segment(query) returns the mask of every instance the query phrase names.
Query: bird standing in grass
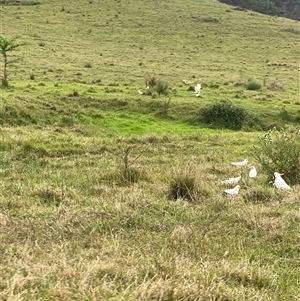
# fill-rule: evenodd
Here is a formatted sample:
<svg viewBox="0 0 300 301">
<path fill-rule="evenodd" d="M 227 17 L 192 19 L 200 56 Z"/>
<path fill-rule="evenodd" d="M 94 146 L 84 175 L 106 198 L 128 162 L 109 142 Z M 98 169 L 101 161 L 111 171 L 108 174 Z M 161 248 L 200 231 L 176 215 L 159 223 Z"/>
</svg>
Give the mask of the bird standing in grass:
<svg viewBox="0 0 300 301">
<path fill-rule="evenodd" d="M 236 185 L 234 188 L 230 189 L 223 190 L 225 191 L 223 192 L 229 195 L 234 196 L 238 194 L 240 189 L 240 185 Z"/>
<path fill-rule="evenodd" d="M 251 178 L 255 178 L 257 175 L 257 171 L 255 167 L 253 166 L 252 165 L 249 173 L 249 177 Z"/>
<path fill-rule="evenodd" d="M 236 184 L 241 180 L 241 176 L 237 176 L 239 177 L 234 177 L 230 178 L 227 180 L 221 181 L 221 184 Z"/>
<path fill-rule="evenodd" d="M 248 163 L 248 159 L 244 159 L 243 161 L 239 162 L 232 162 L 231 165 L 238 167 L 242 167 L 247 165 Z"/>
<path fill-rule="evenodd" d="M 196 97 L 199 97 L 200 95 L 201 89 L 201 85 L 199 82 L 195 87 L 195 92 L 194 92 Z"/>
<path fill-rule="evenodd" d="M 284 175 L 277 172 L 274 172 L 275 180 L 273 184 L 277 189 L 288 190 L 292 190 L 292 189 L 285 181 L 281 176 L 282 175 Z"/>
</svg>

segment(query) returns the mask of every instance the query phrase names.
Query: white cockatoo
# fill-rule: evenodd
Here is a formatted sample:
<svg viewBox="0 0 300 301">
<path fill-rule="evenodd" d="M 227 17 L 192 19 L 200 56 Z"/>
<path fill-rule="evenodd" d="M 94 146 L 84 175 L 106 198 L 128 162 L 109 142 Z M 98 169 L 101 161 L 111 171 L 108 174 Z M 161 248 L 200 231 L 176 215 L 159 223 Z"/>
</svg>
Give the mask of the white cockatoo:
<svg viewBox="0 0 300 301">
<path fill-rule="evenodd" d="M 248 159 L 244 159 L 243 161 L 239 162 L 232 162 L 231 165 L 238 167 L 242 167 L 247 165 L 248 163 Z"/>
<path fill-rule="evenodd" d="M 239 177 L 233 177 L 223 181 L 221 181 L 221 184 L 236 184 L 241 180 L 241 176 L 237 176 Z"/>
<path fill-rule="evenodd" d="M 273 184 L 277 189 L 288 190 L 292 190 L 292 189 L 285 181 L 281 176 L 283 174 L 277 173 L 279 172 L 274 172 L 275 180 Z"/>
<path fill-rule="evenodd" d="M 201 89 L 201 85 L 199 82 L 195 87 L 195 92 L 194 92 L 196 97 L 199 97 L 200 95 Z"/>
<path fill-rule="evenodd" d="M 234 196 L 238 194 L 240 189 L 240 185 L 236 185 L 234 188 L 230 189 L 223 190 L 225 191 L 223 192 L 229 195 Z"/>
<path fill-rule="evenodd" d="M 251 178 L 255 178 L 257 175 L 257 171 L 255 167 L 253 166 L 252 165 L 249 173 L 249 177 Z"/>
</svg>

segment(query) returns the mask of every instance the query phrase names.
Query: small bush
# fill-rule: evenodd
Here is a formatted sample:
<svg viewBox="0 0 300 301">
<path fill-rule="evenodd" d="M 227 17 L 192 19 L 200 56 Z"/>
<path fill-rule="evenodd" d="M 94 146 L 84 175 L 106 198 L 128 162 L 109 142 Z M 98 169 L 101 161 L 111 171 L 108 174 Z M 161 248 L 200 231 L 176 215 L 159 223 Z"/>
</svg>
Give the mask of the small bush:
<svg viewBox="0 0 300 301">
<path fill-rule="evenodd" d="M 248 114 L 245 109 L 236 106 L 230 102 L 226 101 L 222 101 L 217 103 L 207 106 L 201 109 L 199 113 L 200 121 L 218 128 L 225 128 L 237 130 L 242 128 L 248 116 Z"/>
<path fill-rule="evenodd" d="M 262 85 L 259 83 L 253 80 L 251 80 L 247 83 L 246 88 L 248 90 L 257 90 L 261 89 Z"/>
<path fill-rule="evenodd" d="M 153 88 L 153 91 L 158 93 L 160 95 L 168 95 L 168 83 L 160 80 L 158 80 L 156 84 Z"/>
<path fill-rule="evenodd" d="M 300 183 L 300 128 L 298 127 L 287 126 L 278 131 L 275 127 L 265 135 L 259 137 L 259 146 L 254 146 L 253 148 L 252 155 L 256 161 L 260 163 L 262 167 L 262 170 L 268 174 L 268 181 L 273 180 L 273 175 L 275 171 L 284 174 L 284 177 L 288 184 L 296 184 Z"/>
</svg>

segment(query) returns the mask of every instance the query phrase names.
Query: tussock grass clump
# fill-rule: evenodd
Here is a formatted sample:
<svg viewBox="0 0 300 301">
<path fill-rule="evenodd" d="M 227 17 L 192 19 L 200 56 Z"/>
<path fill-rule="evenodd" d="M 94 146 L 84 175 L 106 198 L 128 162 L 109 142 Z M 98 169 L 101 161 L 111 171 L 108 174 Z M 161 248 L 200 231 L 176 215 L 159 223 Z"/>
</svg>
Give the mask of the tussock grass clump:
<svg viewBox="0 0 300 301">
<path fill-rule="evenodd" d="M 174 173 L 169 183 L 168 194 L 169 198 L 173 200 L 184 199 L 188 201 L 195 201 L 197 189 L 196 178 L 195 174 L 189 169 L 180 169 L 178 168 Z"/>
<path fill-rule="evenodd" d="M 276 171 L 283 174 L 286 181 L 290 184 L 295 184 L 300 183 L 300 127 L 286 126 L 278 130 L 274 128 L 264 135 L 259 137 L 259 145 L 253 147 L 252 155 L 256 161 L 260 163 L 262 167 L 262 170 L 268 174 L 268 181 L 273 180 L 273 173 Z"/>
<path fill-rule="evenodd" d="M 262 86 L 260 83 L 252 79 L 246 84 L 246 89 L 249 90 L 260 90 Z"/>
<path fill-rule="evenodd" d="M 195 196 L 195 192 L 196 188 L 195 179 L 193 176 L 189 175 L 182 174 L 178 174 L 170 181 L 169 188 L 169 197 L 174 200 L 181 198 L 191 201 L 193 201 Z"/>
<path fill-rule="evenodd" d="M 200 121 L 213 126 L 217 128 L 225 128 L 237 130 L 241 129 L 245 123 L 246 119 L 249 115 L 245 109 L 237 106 L 227 101 L 220 101 L 220 102 L 207 106 L 201 109 L 199 113 Z"/>
</svg>

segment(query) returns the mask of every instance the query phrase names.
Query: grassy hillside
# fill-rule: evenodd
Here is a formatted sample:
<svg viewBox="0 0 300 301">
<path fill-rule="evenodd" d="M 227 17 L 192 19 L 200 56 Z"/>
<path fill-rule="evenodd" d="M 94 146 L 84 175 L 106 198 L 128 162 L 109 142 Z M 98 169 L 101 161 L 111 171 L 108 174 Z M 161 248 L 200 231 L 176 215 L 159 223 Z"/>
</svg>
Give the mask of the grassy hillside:
<svg viewBox="0 0 300 301">
<path fill-rule="evenodd" d="M 1 36 L 17 36 L 29 44 L 10 54 L 9 59 L 21 57 L 21 61 L 9 66 L 9 88 L 1 89 L 0 112 L 1 125 L 0 130 L 0 253 L 0 300 L 8 300 L 286 300 L 297 300 L 300 294 L 299 235 L 299 185 L 295 184 L 290 192 L 278 191 L 268 183 L 268 176 L 251 155 L 254 146 L 259 146 L 259 136 L 275 126 L 299 125 L 299 23 L 288 19 L 265 16 L 255 13 L 239 11 L 217 1 L 155 1 L 130 0 L 76 1 L 41 0 L 39 5 L 2 5 L 1 10 Z M 244 125 L 240 132 L 214 128 L 199 121 L 199 109 L 222 100 L 230 102 L 245 109 L 252 117 L 251 122 Z M 138 89 L 147 92 L 145 80 L 152 73 L 169 83 L 169 96 L 139 95 Z M 185 198 L 172 199 L 170 188 L 181 178 L 194 180 L 192 193 Z M 240 194 L 234 197 L 224 196 L 221 180 L 242 175 Z M 183 79 L 202 84 L 201 97 L 197 98 Z M 248 157 L 249 165 L 237 170 L 229 163 Z M 258 168 L 258 177 L 252 180 L 248 177 L 250 164 Z M 247 90 L 247 83 L 251 80 L 261 84 L 261 90 Z M 273 89 L 276 82 L 281 83 L 283 89 Z"/>
<path fill-rule="evenodd" d="M 133 102 L 139 102 L 143 108 L 149 104 L 149 98 L 139 97 L 136 90 L 145 88 L 144 80 L 147 75 L 154 73 L 170 84 L 171 111 L 177 119 L 192 119 L 205 104 L 224 99 L 230 100 L 244 107 L 259 119 L 265 129 L 286 122 L 280 113 L 287 111 L 290 121 L 299 120 L 299 44 L 298 23 L 286 19 L 264 16 L 254 13 L 233 11 L 230 6 L 211 1 L 167 2 L 102 1 L 101 5 L 94 1 L 77 1 L 75 5 L 68 2 L 42 1 L 42 5 L 30 6 L 2 6 L 2 31 L 5 36 L 17 35 L 23 40 L 31 43 L 19 53 L 23 59 L 19 65 L 11 69 L 10 76 L 12 87 L 11 91 L 2 91 L 7 113 L 2 118 L 3 122 L 12 123 L 17 122 L 10 117 L 14 108 L 20 108 L 30 118 L 24 123 L 40 122 L 46 114 L 49 123 L 57 122 L 65 108 L 66 97 L 75 91 L 79 93 L 80 99 L 72 99 L 76 104 L 76 112 L 67 112 L 68 116 L 77 120 L 78 115 L 89 115 L 91 110 L 103 111 L 130 110 L 126 108 Z M 182 78 L 201 83 L 203 87 L 202 98 L 197 100 L 182 82 Z M 252 78 L 263 86 L 260 91 L 247 91 L 244 86 Z M 273 90 L 273 84 L 278 81 L 282 84 L 284 90 Z M 103 104 L 103 99 L 114 102 L 113 108 L 107 108 L 107 103 Z M 32 112 L 31 106 L 39 106 Z M 149 109 L 154 112 L 155 104 Z M 81 103 L 86 104 L 83 109 Z"/>
</svg>

